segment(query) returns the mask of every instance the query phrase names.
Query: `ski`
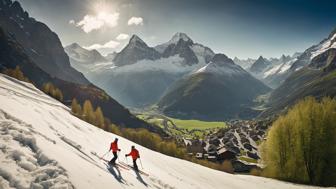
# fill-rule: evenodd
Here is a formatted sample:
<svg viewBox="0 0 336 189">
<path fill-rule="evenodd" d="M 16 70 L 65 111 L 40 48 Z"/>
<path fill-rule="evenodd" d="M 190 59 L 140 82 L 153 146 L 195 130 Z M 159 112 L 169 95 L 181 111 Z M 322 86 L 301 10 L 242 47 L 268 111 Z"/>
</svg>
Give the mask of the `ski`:
<svg viewBox="0 0 336 189">
<path fill-rule="evenodd" d="M 120 162 L 120 164 L 124 165 L 122 166 L 127 166 L 127 167 L 132 169 L 136 171 L 133 166 L 130 165 L 123 162 Z M 144 175 L 145 176 L 149 176 L 149 174 L 141 170 L 137 170 L 138 173 L 139 171 L 139 173 Z"/>
<path fill-rule="evenodd" d="M 126 170 L 130 170 L 131 169 L 127 166 L 122 165 L 118 163 L 117 163 L 114 165 L 109 164 L 109 161 L 105 159 L 100 159 L 106 162 L 106 166 L 107 165 L 110 167 L 118 167 Z"/>
</svg>

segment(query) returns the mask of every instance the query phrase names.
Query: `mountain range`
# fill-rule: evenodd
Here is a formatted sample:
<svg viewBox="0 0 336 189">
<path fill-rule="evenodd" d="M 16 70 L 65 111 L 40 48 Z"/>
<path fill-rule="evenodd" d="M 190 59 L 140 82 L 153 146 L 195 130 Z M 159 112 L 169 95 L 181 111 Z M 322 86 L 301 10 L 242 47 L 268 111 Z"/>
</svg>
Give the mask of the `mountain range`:
<svg viewBox="0 0 336 189">
<path fill-rule="evenodd" d="M 267 85 L 272 88 L 276 88 L 288 77 L 290 72 L 288 71 L 293 64 L 301 54 L 302 53 L 294 53 L 292 56 L 288 55 L 282 55 L 281 57 L 277 58 L 270 58 L 268 59 L 261 56 L 253 62 L 248 64 L 250 65 L 246 67 L 244 68 L 251 73 L 254 76 L 265 83 Z M 243 63 L 244 65 L 244 61 L 241 60 L 237 58 L 236 57 L 235 61 L 241 64 Z M 254 59 L 247 59 L 252 61 Z"/>
<path fill-rule="evenodd" d="M 177 33 L 167 42 L 150 48 L 140 37 L 133 35 L 124 49 L 116 54 L 112 62 L 107 63 L 97 62 L 93 62 L 89 65 L 83 61 L 79 66 L 73 51 L 77 51 L 80 54 L 87 54 L 89 51 L 85 53 L 74 45 L 65 47 L 66 51 L 70 57 L 72 65 L 82 72 L 94 83 L 103 88 L 112 96 L 124 105 L 139 108 L 148 107 L 154 105 L 161 111 L 165 113 L 183 117 L 207 119 L 231 118 L 240 116 L 245 117 L 249 117 L 256 114 L 250 108 L 254 97 L 267 92 L 269 88 L 256 79 L 242 68 L 234 63 L 232 59 L 223 54 L 215 54 L 209 47 L 196 43 L 188 36 L 184 33 Z M 203 103 L 202 107 L 197 105 L 203 95 L 203 99 L 208 99 L 208 103 Z M 237 85 L 242 87 L 236 88 Z"/>
<path fill-rule="evenodd" d="M 276 89 L 270 93 L 266 106 L 267 110 L 260 115 L 269 115 L 280 112 L 289 107 L 298 100 L 309 95 L 315 96 L 319 98 L 326 95 L 333 96 L 333 87 L 323 88 L 332 84 L 334 79 L 326 81 L 324 77 L 332 78 L 333 66 L 325 67 L 327 65 L 333 65 L 333 55 L 335 47 L 335 32 L 332 33 L 318 44 L 309 48 L 302 53 L 295 53 L 291 55 L 283 55 L 278 58 L 271 58 L 267 59 L 261 56 L 255 60 L 251 59 L 243 60 L 236 58 L 232 60 L 222 54 L 216 54 L 210 48 L 194 42 L 190 37 L 183 33 L 177 33 L 167 42 L 150 48 L 139 36 L 133 36 L 126 47 L 120 52 L 112 55 L 115 57 L 112 61 L 87 63 L 92 66 L 87 71 L 79 69 L 93 82 L 104 89 L 112 96 L 126 106 L 143 108 L 153 106 L 168 115 L 184 118 L 215 119 L 250 118 L 257 115 L 259 111 L 253 108 L 255 97 L 270 92 L 270 88 Z M 138 56 L 128 56 L 134 53 Z M 244 69 L 237 64 L 244 65 Z M 308 88 L 313 82 L 314 86 Z M 118 65 L 114 64 L 117 59 Z M 287 98 L 283 99 L 284 94 Z M 70 53 L 71 60 L 73 59 Z"/>
<path fill-rule="evenodd" d="M 261 116 L 268 116 L 288 109 L 299 100 L 307 96 L 313 96 L 319 99 L 326 96 L 333 97 L 336 95 L 336 57 L 336 30 L 334 30 L 328 37 L 320 42 L 320 43 L 309 48 L 301 55 L 297 59 L 292 65 L 289 70 L 290 74 L 288 78 L 277 88 L 271 93 L 268 104 L 268 109 Z"/>
<path fill-rule="evenodd" d="M 71 64 L 80 71 L 84 73 L 92 82 L 105 89 L 110 95 L 114 97 L 124 105 L 132 107 L 143 107 L 155 104 L 170 85 L 183 76 L 207 64 L 214 55 L 214 52 L 209 48 L 194 42 L 184 33 L 176 33 L 169 42 L 153 47 L 149 47 L 140 37 L 133 35 L 124 49 L 114 55 L 114 60 L 107 63 L 99 62 L 93 62 L 89 65 L 84 63 L 79 64 L 75 57 L 69 52 L 77 51 L 72 45 L 65 47 L 66 51 L 70 57 Z"/>
</svg>

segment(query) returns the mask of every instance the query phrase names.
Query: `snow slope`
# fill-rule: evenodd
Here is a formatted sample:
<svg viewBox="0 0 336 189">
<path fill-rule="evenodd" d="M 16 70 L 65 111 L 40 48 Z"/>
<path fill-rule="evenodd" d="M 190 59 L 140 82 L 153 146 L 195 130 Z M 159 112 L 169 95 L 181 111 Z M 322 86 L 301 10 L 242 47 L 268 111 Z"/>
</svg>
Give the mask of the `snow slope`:
<svg viewBox="0 0 336 189">
<path fill-rule="evenodd" d="M 303 188 L 308 186 L 297 185 L 269 179 L 249 176 L 227 174 L 185 161 L 163 155 L 140 146 L 136 145 L 140 152 L 144 169 L 151 176 L 138 175 L 131 170 L 120 169 L 109 172 L 104 164 L 95 154 L 101 155 L 107 152 L 110 142 L 117 136 L 99 129 L 73 116 L 68 107 L 49 97 L 30 84 L 18 81 L 0 74 L 0 188 L 69 188 L 114 188 L 184 188 L 224 188 L 243 189 L 248 188 L 252 189 L 271 188 Z M 125 161 L 124 155 L 134 143 L 119 136 L 119 145 L 122 150 L 120 156 L 120 161 Z"/>
<path fill-rule="evenodd" d="M 310 59 L 312 59 L 320 54 L 321 54 L 326 51 L 332 48 L 336 48 L 336 33 L 335 33 L 328 38 L 323 41 L 312 50 Z"/>
<path fill-rule="evenodd" d="M 235 64 L 233 64 L 219 65 L 213 62 L 211 62 L 209 63 L 195 72 L 196 73 L 211 73 L 219 75 L 225 75 L 229 76 L 243 74 L 247 74 L 247 73 L 244 69 L 239 66 Z"/>
</svg>

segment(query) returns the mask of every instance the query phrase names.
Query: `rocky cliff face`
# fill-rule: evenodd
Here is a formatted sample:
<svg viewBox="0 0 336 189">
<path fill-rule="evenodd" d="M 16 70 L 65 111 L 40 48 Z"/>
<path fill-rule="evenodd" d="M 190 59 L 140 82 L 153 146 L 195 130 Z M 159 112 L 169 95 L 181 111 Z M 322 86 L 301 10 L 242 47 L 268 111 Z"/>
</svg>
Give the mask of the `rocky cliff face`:
<svg viewBox="0 0 336 189">
<path fill-rule="evenodd" d="M 68 81 L 84 84 L 89 84 L 89 82 L 82 74 L 71 67 L 68 56 L 67 56 L 57 35 L 53 32 L 44 24 L 35 20 L 34 18 L 29 17 L 28 13 L 22 9 L 21 5 L 17 1 L 13 2 L 10 0 L 0 1 L 0 25 L 5 32 L 14 37 L 23 48 L 24 48 L 25 52 L 33 62 L 43 70 L 52 76 Z"/>
</svg>

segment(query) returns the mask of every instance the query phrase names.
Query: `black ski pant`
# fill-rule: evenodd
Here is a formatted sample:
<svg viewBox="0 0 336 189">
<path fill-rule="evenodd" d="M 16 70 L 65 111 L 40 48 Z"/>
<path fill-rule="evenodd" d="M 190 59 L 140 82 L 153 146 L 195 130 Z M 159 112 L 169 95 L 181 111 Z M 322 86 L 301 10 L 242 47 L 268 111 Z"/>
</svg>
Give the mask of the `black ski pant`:
<svg viewBox="0 0 336 189">
<path fill-rule="evenodd" d="M 138 167 L 136 161 L 138 159 L 133 159 L 133 166 L 136 171 L 138 171 Z"/>
<path fill-rule="evenodd" d="M 112 164 L 115 164 L 115 160 L 116 161 L 118 157 L 117 152 L 113 152 L 113 156 L 115 156 L 111 159 L 110 163 Z"/>
</svg>

